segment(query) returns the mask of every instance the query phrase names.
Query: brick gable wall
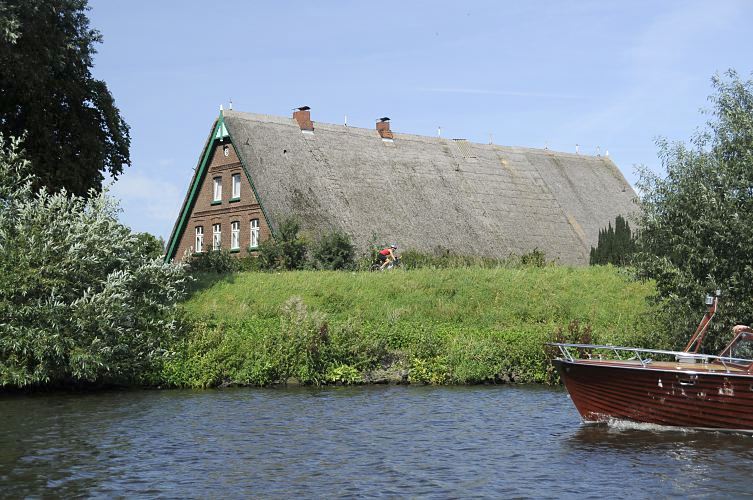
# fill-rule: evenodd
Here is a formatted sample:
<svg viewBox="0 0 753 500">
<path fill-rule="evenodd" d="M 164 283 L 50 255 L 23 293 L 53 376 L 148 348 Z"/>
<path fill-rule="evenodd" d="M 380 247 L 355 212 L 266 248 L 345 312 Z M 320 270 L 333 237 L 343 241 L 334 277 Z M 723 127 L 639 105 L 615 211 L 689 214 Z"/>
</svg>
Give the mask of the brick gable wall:
<svg viewBox="0 0 753 500">
<path fill-rule="evenodd" d="M 255 253 L 248 250 L 251 237 L 250 221 L 258 218 L 260 230 L 260 241 L 266 240 L 270 234 L 269 228 L 250 184 L 244 173 L 236 152 L 232 144 L 216 144 L 207 170 L 198 192 L 175 255 L 175 259 L 182 260 L 194 252 L 196 226 L 202 226 L 204 233 L 203 251 L 212 250 L 213 224 L 221 224 L 221 248 L 228 251 L 231 246 L 231 223 L 237 220 L 240 224 L 240 250 L 236 255 L 247 256 Z M 218 176 L 222 181 L 222 197 L 220 204 L 213 204 L 213 182 Z M 240 196 L 238 201 L 230 201 L 232 196 L 232 174 L 240 174 Z M 227 156 L 224 154 L 227 147 Z"/>
</svg>

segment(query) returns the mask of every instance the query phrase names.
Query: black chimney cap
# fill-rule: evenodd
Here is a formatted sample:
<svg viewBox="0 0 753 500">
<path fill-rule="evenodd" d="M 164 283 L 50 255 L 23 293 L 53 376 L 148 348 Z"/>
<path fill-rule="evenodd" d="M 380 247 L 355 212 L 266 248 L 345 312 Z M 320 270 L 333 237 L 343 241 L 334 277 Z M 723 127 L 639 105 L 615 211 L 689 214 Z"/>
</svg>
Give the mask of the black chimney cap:
<svg viewBox="0 0 753 500">
<path fill-rule="evenodd" d="M 295 108 L 296 110 L 301 111 L 307 111 L 311 109 L 309 106 L 303 106 L 301 107 Z"/>
<path fill-rule="evenodd" d="M 389 117 L 382 117 L 378 119 L 378 121 L 383 122 L 391 121 Z"/>
</svg>

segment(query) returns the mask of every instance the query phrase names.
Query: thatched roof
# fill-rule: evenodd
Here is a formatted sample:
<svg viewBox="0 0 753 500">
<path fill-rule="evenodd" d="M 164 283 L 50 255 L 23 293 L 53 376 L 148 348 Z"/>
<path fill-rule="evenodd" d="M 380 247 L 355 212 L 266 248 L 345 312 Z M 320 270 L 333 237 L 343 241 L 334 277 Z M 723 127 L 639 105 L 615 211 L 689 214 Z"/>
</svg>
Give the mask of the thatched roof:
<svg viewBox="0 0 753 500">
<path fill-rule="evenodd" d="M 379 243 L 396 241 L 402 249 L 433 251 L 440 248 L 459 253 L 492 256 L 519 255 L 537 248 L 563 263 L 587 264 L 590 247 L 597 244 L 598 231 L 619 216 L 635 212 L 634 192 L 611 159 L 545 150 L 478 144 L 450 139 L 394 133 L 394 142 L 384 142 L 376 130 L 314 122 L 314 134 L 302 133 L 297 122 L 291 118 L 227 111 L 223 119 L 233 143 L 245 165 L 273 228 L 286 216 L 297 215 L 306 231 L 315 236 L 336 227 L 349 233 L 358 247 L 365 248 L 375 237 Z"/>
</svg>

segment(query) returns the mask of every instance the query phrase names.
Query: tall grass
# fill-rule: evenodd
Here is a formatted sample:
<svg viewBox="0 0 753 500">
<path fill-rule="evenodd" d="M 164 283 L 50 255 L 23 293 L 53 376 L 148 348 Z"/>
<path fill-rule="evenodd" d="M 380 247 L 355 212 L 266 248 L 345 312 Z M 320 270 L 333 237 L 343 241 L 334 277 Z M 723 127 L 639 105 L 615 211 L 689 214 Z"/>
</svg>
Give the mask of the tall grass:
<svg viewBox="0 0 753 500">
<path fill-rule="evenodd" d="M 189 386 L 212 386 L 226 384 L 268 385 L 294 379 L 304 383 L 352 382 L 383 380 L 437 383 L 473 383 L 506 381 L 543 382 L 551 378 L 542 344 L 573 323 L 590 326 L 594 341 L 659 347 L 661 340 L 652 334 L 651 314 L 645 299 L 653 291 L 652 284 L 634 282 L 612 266 L 579 268 L 553 266 L 511 268 L 474 266 L 461 268 L 400 270 L 380 273 L 311 271 L 271 273 L 240 273 L 201 283 L 206 287 L 195 292 L 183 306 L 196 327 L 164 372 L 169 384 Z"/>
</svg>

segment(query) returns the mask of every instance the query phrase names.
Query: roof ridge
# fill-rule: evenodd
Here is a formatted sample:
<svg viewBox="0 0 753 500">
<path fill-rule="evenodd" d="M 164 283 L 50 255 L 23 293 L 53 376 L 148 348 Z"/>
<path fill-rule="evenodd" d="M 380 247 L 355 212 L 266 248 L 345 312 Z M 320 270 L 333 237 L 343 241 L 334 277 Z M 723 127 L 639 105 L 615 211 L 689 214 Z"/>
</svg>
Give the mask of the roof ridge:
<svg viewBox="0 0 753 500">
<path fill-rule="evenodd" d="M 410 140 L 418 140 L 424 142 L 447 144 L 451 144 L 455 141 L 460 140 L 466 141 L 470 147 L 490 148 L 497 150 L 519 150 L 523 152 L 535 152 L 539 154 L 564 155 L 576 158 L 591 159 L 611 160 L 608 156 L 581 154 L 536 147 L 481 143 L 466 138 L 454 137 L 437 137 L 412 133 L 405 133 L 392 131 L 395 139 Z M 274 123 L 299 128 L 298 122 L 291 117 L 259 113 L 245 112 L 234 110 L 224 110 L 225 117 L 235 117 L 245 120 L 266 123 Z M 361 133 L 378 137 L 379 135 L 375 128 L 369 128 L 312 120 L 315 128 L 344 133 Z"/>
</svg>

